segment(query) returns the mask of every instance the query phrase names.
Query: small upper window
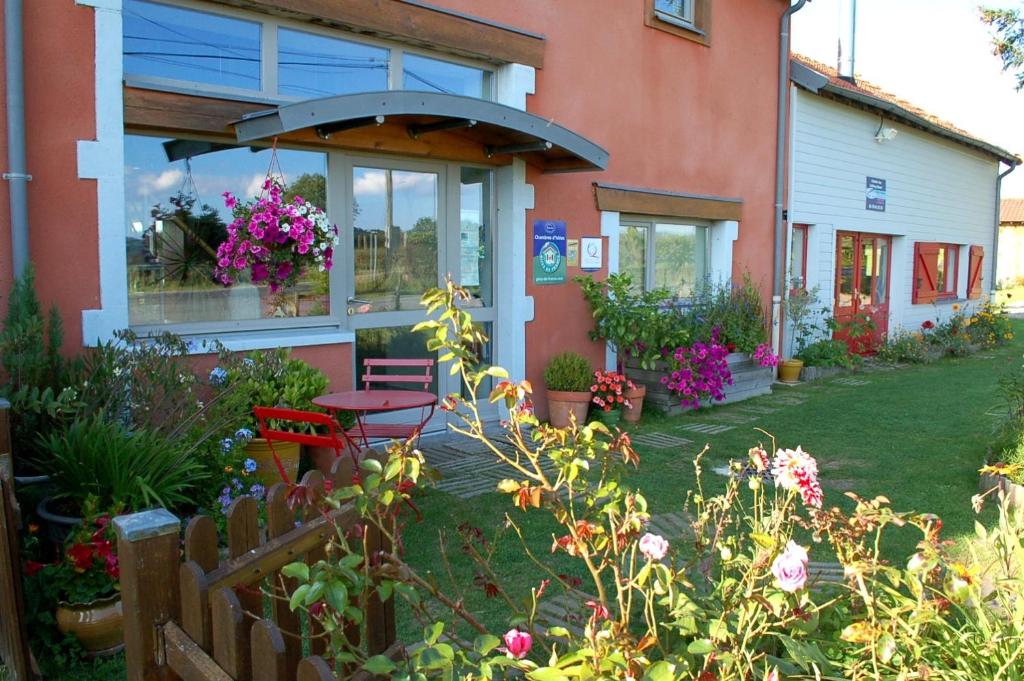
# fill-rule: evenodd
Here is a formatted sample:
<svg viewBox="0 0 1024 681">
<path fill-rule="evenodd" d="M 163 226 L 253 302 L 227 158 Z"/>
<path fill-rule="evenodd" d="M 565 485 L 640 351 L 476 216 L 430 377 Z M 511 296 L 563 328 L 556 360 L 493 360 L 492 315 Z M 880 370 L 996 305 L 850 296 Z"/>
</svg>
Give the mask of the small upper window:
<svg viewBox="0 0 1024 681">
<path fill-rule="evenodd" d="M 706 45 L 710 45 L 711 0 L 645 0 L 646 5 L 645 18 L 645 25 Z"/>
<path fill-rule="evenodd" d="M 489 72 L 481 69 L 407 53 L 403 57 L 403 88 L 409 90 L 427 91 L 461 95 L 477 98 L 488 98 L 490 94 Z"/>
<path fill-rule="evenodd" d="M 278 92 L 283 95 L 305 98 L 388 90 L 389 50 L 369 45 L 293 30 L 281 28 L 278 32 Z"/>
<path fill-rule="evenodd" d="M 124 53 L 124 71 L 126 75 L 136 75 L 259 91 L 261 84 L 261 24 L 254 22 L 142 0 L 125 0 L 123 7 Z"/>
<path fill-rule="evenodd" d="M 694 22 L 694 0 L 655 0 L 655 11 L 658 17 L 663 20 L 678 21 L 692 26 Z"/>
</svg>

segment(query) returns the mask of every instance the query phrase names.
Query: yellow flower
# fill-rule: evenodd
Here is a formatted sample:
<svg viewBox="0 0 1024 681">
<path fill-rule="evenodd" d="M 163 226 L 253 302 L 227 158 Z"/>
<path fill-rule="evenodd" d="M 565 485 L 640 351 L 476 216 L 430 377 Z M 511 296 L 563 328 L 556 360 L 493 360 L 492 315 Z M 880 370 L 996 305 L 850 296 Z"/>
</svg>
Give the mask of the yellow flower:
<svg viewBox="0 0 1024 681">
<path fill-rule="evenodd" d="M 231 466 L 227 466 L 224 468 L 224 472 L 229 474 L 233 472 L 233 467 Z"/>
<path fill-rule="evenodd" d="M 953 312 L 959 312 L 961 308 L 961 306 L 957 303 L 953 303 L 952 308 Z"/>
</svg>

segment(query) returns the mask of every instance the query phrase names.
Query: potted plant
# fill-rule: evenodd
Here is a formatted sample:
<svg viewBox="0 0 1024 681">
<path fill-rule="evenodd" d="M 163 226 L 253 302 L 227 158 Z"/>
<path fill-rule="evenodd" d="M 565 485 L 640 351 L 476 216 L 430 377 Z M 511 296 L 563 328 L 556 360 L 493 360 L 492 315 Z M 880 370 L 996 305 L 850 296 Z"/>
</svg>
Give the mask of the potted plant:
<svg viewBox="0 0 1024 681">
<path fill-rule="evenodd" d="M 554 427 L 564 428 L 569 426 L 571 417 L 579 424 L 585 423 L 590 400 L 593 370 L 589 361 L 579 353 L 567 352 L 555 356 L 549 363 L 545 370 L 544 375 L 549 414 L 549 421 Z"/>
<path fill-rule="evenodd" d="M 94 497 L 99 508 L 111 508 L 118 504 L 137 509 L 160 505 L 171 509 L 191 506 L 194 499 L 194 490 L 207 476 L 198 458 L 181 442 L 170 440 L 161 433 L 142 428 L 131 431 L 102 411 L 91 416 L 75 420 L 65 431 L 52 433 L 40 439 L 50 475 L 51 493 L 37 505 L 37 514 L 48 523 L 48 536 L 56 543 L 61 544 L 74 527 L 82 524 L 88 512 L 83 500 Z"/>
<path fill-rule="evenodd" d="M 248 395 L 249 413 L 245 429 L 255 435 L 259 429 L 250 409 L 256 406 L 274 406 L 306 411 L 323 411 L 311 403 L 312 399 L 327 392 L 328 379 L 323 372 L 300 359 L 289 357 L 290 350 L 286 348 L 251 353 L 238 365 L 229 372 L 229 380 L 239 379 Z M 245 447 L 245 455 L 256 462 L 258 476 L 267 487 L 281 480 L 274 458 L 275 452 L 291 480 L 297 480 L 301 458 L 301 445 L 293 442 L 271 442 L 261 437 L 250 437 Z M 330 450 L 329 455 L 324 452 L 311 452 L 310 456 L 321 470 L 325 462 L 328 467 L 335 454 Z"/>
<path fill-rule="evenodd" d="M 623 411 L 632 409 L 632 404 L 626 393 L 636 388 L 635 384 L 619 372 L 598 370 L 594 372 L 594 381 L 591 387 L 592 396 L 591 401 L 595 408 L 594 413 L 596 419 L 609 427 L 617 425 L 622 415 Z"/>
<path fill-rule="evenodd" d="M 97 497 L 92 496 L 83 505 L 84 521 L 67 539 L 56 561 L 49 565 L 28 561 L 25 567 L 26 577 L 36 580 L 47 601 L 56 604 L 55 618 L 57 627 L 64 635 L 73 635 L 90 655 L 105 655 L 119 650 L 123 645 L 123 620 L 121 599 L 119 589 L 119 566 L 115 536 L 110 522 L 111 514 L 97 514 Z"/>
<path fill-rule="evenodd" d="M 790 323 L 794 335 L 793 342 L 796 350 L 790 358 L 781 360 L 778 365 L 778 377 L 781 382 L 788 383 L 798 383 L 804 364 L 803 360 L 797 358 L 807 346 L 815 329 L 812 319 L 820 288 L 816 286 L 809 290 L 801 289 L 791 291 L 784 303 L 785 314 Z"/>
<path fill-rule="evenodd" d="M 331 224 L 325 212 L 300 196 L 285 199 L 286 189 L 278 177 L 268 177 L 263 184 L 260 195 L 246 203 L 241 203 L 229 192 L 224 192 L 225 205 L 233 211 L 234 220 L 227 228 L 227 239 L 217 247 L 217 263 L 214 278 L 225 286 L 231 286 L 246 271 L 252 284 L 267 283 L 274 293 L 294 285 L 308 268 L 314 267 L 322 271 L 330 270 L 333 264 L 334 249 L 338 242 L 338 228 Z"/>
</svg>

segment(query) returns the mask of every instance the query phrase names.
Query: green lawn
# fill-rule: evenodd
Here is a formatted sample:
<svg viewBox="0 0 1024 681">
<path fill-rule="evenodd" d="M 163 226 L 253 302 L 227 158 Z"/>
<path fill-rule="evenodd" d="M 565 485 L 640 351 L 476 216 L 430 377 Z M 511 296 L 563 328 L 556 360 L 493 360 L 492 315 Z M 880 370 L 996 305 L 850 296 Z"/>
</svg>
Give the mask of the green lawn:
<svg viewBox="0 0 1024 681">
<path fill-rule="evenodd" d="M 776 436 L 779 447 L 802 447 L 818 459 L 826 505 L 852 506 L 843 493 L 852 490 L 865 497 L 886 495 L 896 510 L 935 512 L 943 518 L 946 538 L 959 540 L 973 533 L 975 519 L 969 498 L 978 491 L 978 473 L 993 429 L 1004 410 L 997 384 L 999 377 L 1020 364 L 1024 345 L 1024 323 L 1014 322 L 1019 341 L 963 359 L 945 359 L 934 364 L 852 374 L 793 387 L 775 386 L 773 395 L 672 418 L 647 417 L 633 431 L 642 464 L 626 483 L 643 491 L 655 515 L 679 511 L 694 480 L 692 458 L 706 443 L 711 447 L 708 462 L 714 467 L 745 456 L 751 445 L 771 443 L 757 427 Z M 494 493 L 464 500 L 437 490 L 428 490 L 419 500 L 426 520 L 406 528 L 407 558 L 420 569 L 431 572 L 442 585 L 454 584 L 473 611 L 478 612 L 494 627 L 506 626 L 500 599 L 487 599 L 473 583 L 474 572 L 460 552 L 456 527 L 467 522 L 491 534 L 502 526 L 506 513 L 522 524 L 531 549 L 557 572 L 571 572 L 574 560 L 549 553 L 554 528 L 541 512 L 524 513 L 513 507 L 507 497 Z M 523 596 L 545 576 L 526 557 L 516 538 L 508 533 L 495 546 L 495 565 L 506 576 L 513 595 Z M 913 529 L 890 533 L 885 549 L 892 560 L 905 560 L 918 540 Z M 661 448 L 642 442 L 652 435 L 689 439 L 692 443 Z M 440 558 L 437 538 L 445 533 L 452 537 L 449 566 Z M 685 429 L 698 424 L 732 426 L 730 430 L 709 435 Z M 416 635 L 419 627 L 406 619 L 400 626 L 405 637 Z M 812 560 L 829 560 L 828 556 L 818 554 Z"/>
</svg>

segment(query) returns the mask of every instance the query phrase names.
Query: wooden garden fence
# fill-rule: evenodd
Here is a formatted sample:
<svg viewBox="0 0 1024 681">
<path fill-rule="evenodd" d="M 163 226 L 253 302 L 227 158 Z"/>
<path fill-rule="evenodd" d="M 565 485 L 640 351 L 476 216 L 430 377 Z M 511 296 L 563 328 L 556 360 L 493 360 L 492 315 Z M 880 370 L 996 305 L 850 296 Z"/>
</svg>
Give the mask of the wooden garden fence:
<svg viewBox="0 0 1024 681">
<path fill-rule="evenodd" d="M 265 530 L 259 528 L 257 502 L 249 496 L 236 499 L 228 509 L 226 554 L 219 548 L 214 520 L 204 516 L 192 518 L 184 532 L 183 560 L 179 519 L 163 508 L 116 518 L 124 616 L 127 676 L 130 681 L 183 679 L 187 681 L 334 681 L 340 678 L 373 678 L 366 673 L 337 675 L 324 658 L 326 643 L 315 621 L 303 621 L 299 613 L 290 611 L 280 584 L 292 590 L 295 583 L 279 574 L 283 566 L 301 559 L 311 564 L 321 559 L 331 538 L 361 521 L 351 505 L 325 514 L 310 509 L 302 520 L 286 504 L 287 486 L 278 482 L 267 493 Z M 394 604 L 372 597 L 361 605 L 365 613 L 361 644 L 368 655 L 383 654 L 396 657 L 404 651 L 395 641 Z M 347 458 L 338 460 L 331 478 L 342 484 L 349 484 L 352 470 Z M 366 527 L 366 538 L 370 552 L 389 549 L 374 527 Z M 301 481 L 316 494 L 323 494 L 324 477 L 314 470 Z M 260 586 L 279 597 L 268 599 L 260 592 Z M 349 641 L 361 635 L 358 630 L 349 632 Z"/>
<path fill-rule="evenodd" d="M 30 657 L 25 619 L 20 556 L 19 549 L 20 515 L 14 492 L 13 479 L 13 467 L 9 420 L 10 403 L 0 397 L 0 659 L 5 667 L 9 681 L 21 681 L 30 678 Z"/>
</svg>

